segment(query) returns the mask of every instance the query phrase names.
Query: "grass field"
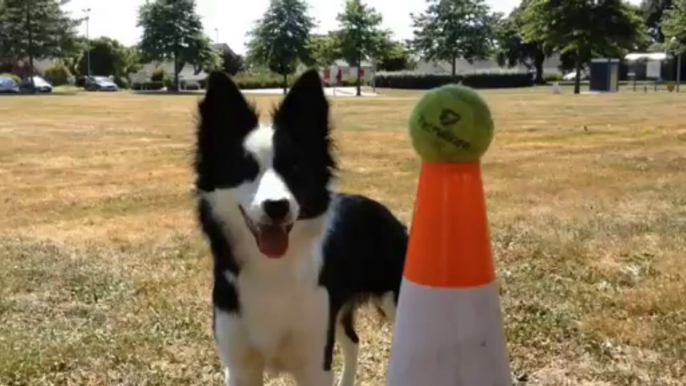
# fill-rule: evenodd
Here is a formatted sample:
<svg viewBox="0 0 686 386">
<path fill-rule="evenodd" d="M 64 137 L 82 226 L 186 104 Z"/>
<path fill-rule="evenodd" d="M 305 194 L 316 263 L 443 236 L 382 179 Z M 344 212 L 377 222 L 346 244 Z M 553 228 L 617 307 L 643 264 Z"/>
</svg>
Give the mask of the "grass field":
<svg viewBox="0 0 686 386">
<path fill-rule="evenodd" d="M 0 328 L 0 385 L 220 385 L 222 380 L 211 332 L 210 257 L 194 221 L 190 168 L 196 96 L 144 96 L 120 93 L 0 98 Z M 523 385 L 686 385 L 686 114 L 686 94 L 624 92 L 614 95 L 551 95 L 548 89 L 483 91 L 494 112 L 497 134 L 482 164 L 512 367 Z M 419 163 L 406 137 L 405 123 L 418 93 L 394 91 L 377 98 L 332 100 L 342 190 L 362 192 L 387 204 L 406 222 L 411 218 Z M 359 319 L 363 342 L 358 385 L 383 386 L 390 347 L 390 328 L 367 316 Z M 256 102 L 266 110 L 277 98 L 259 97 Z M 289 382 L 273 378 L 268 385 L 285 385 Z"/>
</svg>

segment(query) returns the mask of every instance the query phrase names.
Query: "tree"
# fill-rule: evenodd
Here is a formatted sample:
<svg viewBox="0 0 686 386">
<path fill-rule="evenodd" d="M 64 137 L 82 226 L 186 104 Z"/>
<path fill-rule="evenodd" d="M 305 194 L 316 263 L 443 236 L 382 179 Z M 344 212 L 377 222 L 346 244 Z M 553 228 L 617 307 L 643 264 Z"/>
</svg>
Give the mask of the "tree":
<svg viewBox="0 0 686 386">
<path fill-rule="evenodd" d="M 221 63 L 219 67 L 225 72 L 233 76 L 238 73 L 245 70 L 245 62 L 243 56 L 237 54 L 226 45 L 220 45 L 217 49 L 220 59 Z"/>
<path fill-rule="evenodd" d="M 140 62 L 137 53 L 132 49 L 122 45 L 116 40 L 106 37 L 102 37 L 91 41 L 88 50 L 82 54 L 78 63 L 78 73 L 83 74 L 88 74 L 88 63 L 87 58 L 88 52 L 90 52 L 91 62 L 91 69 L 94 74 L 107 76 L 112 75 L 118 78 L 125 77 L 129 74 L 137 72 L 140 68 Z"/>
<path fill-rule="evenodd" d="M 640 5 L 640 9 L 645 23 L 648 29 L 648 33 L 651 39 L 654 43 L 661 43 L 665 42 L 665 37 L 661 26 L 666 10 L 672 9 L 673 0 L 643 0 Z"/>
<path fill-rule="evenodd" d="M 382 71 L 397 71 L 408 70 L 414 68 L 416 64 L 409 49 L 403 43 L 391 40 L 392 39 L 386 39 L 383 43 L 378 58 L 377 68 Z"/>
<path fill-rule="evenodd" d="M 360 0 L 347 0 L 343 12 L 338 14 L 337 18 L 341 28 L 339 36 L 339 45 L 342 56 L 350 66 L 357 67 L 357 96 L 361 96 L 361 69 L 363 60 L 377 57 L 381 50 L 383 43 L 387 38 L 390 33 L 378 29 L 382 21 L 382 16 L 373 8 L 366 5 Z"/>
<path fill-rule="evenodd" d="M 541 40 L 547 46 L 563 54 L 571 53 L 574 55 L 576 72 L 575 89 L 577 95 L 580 91 L 580 74 L 583 64 L 587 63 L 594 55 L 602 55 L 623 56 L 624 50 L 633 49 L 644 39 L 645 30 L 642 21 L 634 11 L 625 3 L 620 0 L 532 0 L 522 14 L 523 28 L 523 34 L 527 40 Z"/>
<path fill-rule="evenodd" d="M 202 22 L 195 9 L 195 0 L 154 0 L 140 6 L 139 13 L 138 26 L 143 28 L 143 34 L 139 47 L 143 60 L 172 60 L 174 65 L 174 86 L 178 90 L 179 82 L 179 74 L 187 63 L 192 64 L 196 73 L 200 73 L 203 69 L 211 70 L 217 65 L 218 55 L 211 47 L 210 40 L 203 32 Z"/>
<path fill-rule="evenodd" d="M 672 9 L 665 12 L 665 15 L 662 24 L 662 29 L 670 49 L 679 54 L 686 52 L 686 0 L 675 0 Z"/>
<path fill-rule="evenodd" d="M 340 59 L 342 55 L 340 48 L 339 33 L 337 30 L 326 35 L 312 35 L 308 43 L 308 50 L 310 54 L 306 64 L 310 66 L 322 67 L 334 64 L 336 60 Z"/>
<path fill-rule="evenodd" d="M 543 66 L 545 59 L 551 52 L 546 51 L 543 42 L 538 39 L 529 41 L 524 38 L 522 31 L 523 24 L 521 18 L 522 13 L 529 1 L 525 0 L 518 7 L 513 10 L 507 18 L 499 18 L 494 24 L 494 33 L 497 46 L 495 56 L 497 61 L 500 66 L 504 66 L 513 67 L 519 64 L 523 65 L 529 70 L 535 70 L 535 83 L 540 84 L 544 83 L 543 76 Z"/>
<path fill-rule="evenodd" d="M 427 0 L 428 8 L 423 14 L 417 15 L 412 14 L 413 24 L 415 29 L 412 43 L 414 50 L 426 60 L 435 61 L 449 61 L 452 66 L 452 76 L 456 76 L 456 60 L 461 57 L 471 62 L 475 59 L 485 58 L 491 49 L 492 41 L 492 19 L 489 14 L 489 7 L 481 0 Z"/>
<path fill-rule="evenodd" d="M 76 50 L 76 33 L 75 29 L 79 21 L 70 19 L 60 6 L 66 4 L 69 0 L 5 0 L 0 2 L 0 57 L 4 61 L 15 63 L 28 59 L 30 75 L 34 73 L 34 59 L 66 57 Z"/>
<path fill-rule="evenodd" d="M 310 32 L 314 25 L 313 19 L 308 16 L 308 9 L 306 3 L 302 0 L 271 0 L 269 7 L 263 17 L 258 21 L 256 27 L 248 33 L 251 39 L 248 45 L 248 54 L 250 62 L 268 67 L 272 71 L 283 76 L 283 85 L 284 95 L 287 91 L 288 76 L 294 72 L 299 61 L 306 62 L 310 56 L 308 49 L 308 43 L 310 39 Z"/>
</svg>

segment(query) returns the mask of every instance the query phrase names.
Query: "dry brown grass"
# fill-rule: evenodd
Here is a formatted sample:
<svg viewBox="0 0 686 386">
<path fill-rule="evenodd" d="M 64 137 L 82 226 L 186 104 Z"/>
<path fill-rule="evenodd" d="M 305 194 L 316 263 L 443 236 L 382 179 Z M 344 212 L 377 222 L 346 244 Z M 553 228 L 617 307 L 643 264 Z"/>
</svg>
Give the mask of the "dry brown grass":
<svg viewBox="0 0 686 386">
<path fill-rule="evenodd" d="M 222 384 L 211 334 L 208 251 L 195 225 L 190 190 L 192 179 L 190 169 L 195 96 L 140 96 L 123 94 L 0 98 L 0 243 L 0 385 L 189 385 Z M 624 92 L 616 95 L 551 95 L 548 90 L 484 91 L 493 109 L 498 133 L 483 165 L 494 248 L 496 254 L 512 367 L 525 385 L 683 385 L 686 381 L 686 132 L 684 121 L 686 95 Z M 342 190 L 365 193 L 391 206 L 406 222 L 411 216 L 419 163 L 410 147 L 403 127 L 418 93 L 390 92 L 379 98 L 333 100 Z M 391 331 L 370 318 L 361 318 L 363 344 L 359 385 L 383 385 Z M 257 103 L 265 109 L 277 99 L 260 97 Z M 283 380 L 271 380 L 270 386 L 285 384 Z"/>
</svg>

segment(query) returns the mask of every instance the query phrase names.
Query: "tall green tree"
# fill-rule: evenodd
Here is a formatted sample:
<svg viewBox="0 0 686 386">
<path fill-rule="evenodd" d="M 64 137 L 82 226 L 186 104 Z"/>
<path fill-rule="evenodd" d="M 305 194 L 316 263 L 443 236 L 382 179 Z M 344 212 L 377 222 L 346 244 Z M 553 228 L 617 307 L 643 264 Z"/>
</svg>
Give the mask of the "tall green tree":
<svg viewBox="0 0 686 386">
<path fill-rule="evenodd" d="M 252 63 L 267 67 L 273 72 L 282 75 L 284 95 L 287 91 L 288 75 L 294 73 L 299 62 L 307 62 L 310 57 L 308 42 L 310 41 L 310 32 L 314 25 L 314 21 L 308 14 L 307 4 L 302 0 L 271 0 L 270 4 L 262 19 L 258 21 L 256 27 L 248 33 L 251 38 L 248 44 L 248 60 Z"/>
<path fill-rule="evenodd" d="M 675 0 L 672 9 L 665 12 L 664 18 L 662 22 L 662 29 L 664 33 L 666 42 L 670 49 L 680 54 L 686 53 L 686 0 Z"/>
<path fill-rule="evenodd" d="M 31 73 L 32 75 L 34 70 L 34 59 L 54 58 L 58 59 L 68 56 L 76 50 L 76 27 L 80 21 L 71 19 L 60 7 L 69 1 L 67 0 L 4 0 L 0 2 L 0 56 L 1 60 L 13 63 L 28 60 Z"/>
<path fill-rule="evenodd" d="M 326 35 L 312 35 L 308 43 L 308 50 L 310 55 L 306 63 L 309 66 L 323 67 L 333 65 L 335 61 L 342 58 L 339 39 L 339 31 L 333 31 Z"/>
<path fill-rule="evenodd" d="M 489 9 L 483 0 L 427 0 L 428 8 L 423 14 L 411 15 L 415 29 L 412 44 L 415 51 L 428 61 L 449 61 L 452 66 L 452 76 L 456 76 L 456 62 L 458 58 L 463 58 L 471 62 L 475 59 L 485 58 L 491 50 L 493 41 L 493 19 L 489 13 Z"/>
<path fill-rule="evenodd" d="M 640 9 L 649 33 L 651 40 L 655 43 L 661 43 L 665 42 L 665 38 L 661 24 L 664 17 L 665 11 L 672 8 L 673 0 L 643 0 L 640 5 Z"/>
<path fill-rule="evenodd" d="M 380 29 L 382 21 L 382 16 L 372 7 L 367 6 L 362 0 L 347 0 L 345 4 L 343 12 L 339 13 L 337 17 L 340 27 L 339 43 L 342 56 L 348 64 L 357 68 L 357 80 L 356 84 L 357 92 L 356 96 L 361 96 L 361 72 L 363 60 L 377 58 L 389 33 Z"/>
<path fill-rule="evenodd" d="M 545 45 L 563 54 L 570 53 L 574 55 L 576 75 L 574 93 L 580 93 L 580 75 L 582 67 L 595 55 L 603 55 L 622 56 L 626 50 L 635 49 L 645 38 L 645 30 L 643 22 L 629 5 L 621 0 L 532 0 L 523 13 L 523 32 L 526 39 L 543 41 Z"/>
<path fill-rule="evenodd" d="M 102 37 L 97 39 L 91 40 L 87 50 L 82 54 L 78 63 L 78 74 L 88 74 L 88 63 L 87 56 L 90 51 L 91 63 L 91 69 L 94 75 L 125 77 L 129 74 L 137 72 L 140 68 L 140 60 L 136 51 L 119 43 L 118 41 L 107 37 Z"/>
<path fill-rule="evenodd" d="M 543 65 L 546 58 L 551 52 L 547 51 L 542 41 L 537 39 L 529 41 L 525 39 L 523 33 L 522 12 L 528 3 L 528 0 L 523 0 L 521 4 L 512 11 L 508 17 L 504 18 L 499 18 L 495 24 L 494 30 L 496 43 L 497 47 L 495 53 L 496 60 L 500 66 L 514 67 L 519 64 L 524 65 L 527 69 L 535 71 L 535 83 L 539 84 L 543 84 Z"/>
<path fill-rule="evenodd" d="M 219 63 L 218 53 L 213 50 L 210 44 L 210 39 L 204 34 L 201 19 L 197 13 L 195 0 L 152 0 L 142 5 L 139 10 L 138 26 L 143 28 L 143 34 L 139 46 L 143 61 L 153 60 L 157 61 L 172 60 L 174 65 L 174 86 L 178 90 L 179 82 L 179 74 L 187 63 L 193 64 L 196 74 L 205 69 L 210 70 Z"/>
<path fill-rule="evenodd" d="M 377 69 L 381 71 L 394 71 L 411 70 L 417 65 L 408 47 L 401 42 L 395 41 L 389 38 L 388 38 L 383 42 L 382 47 L 377 59 Z"/>
</svg>

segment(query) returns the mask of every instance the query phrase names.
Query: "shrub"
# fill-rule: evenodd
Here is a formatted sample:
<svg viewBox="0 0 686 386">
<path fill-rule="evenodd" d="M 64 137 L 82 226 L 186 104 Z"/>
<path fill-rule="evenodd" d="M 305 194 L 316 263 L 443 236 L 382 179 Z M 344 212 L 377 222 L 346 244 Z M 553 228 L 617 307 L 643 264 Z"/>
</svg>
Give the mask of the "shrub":
<svg viewBox="0 0 686 386">
<path fill-rule="evenodd" d="M 119 88 L 124 89 L 128 89 L 129 87 L 129 80 L 123 77 L 118 76 L 114 78 L 114 82 Z"/>
<path fill-rule="evenodd" d="M 168 77 L 166 73 L 165 73 L 163 69 L 158 67 L 153 72 L 150 78 L 151 82 L 163 82 L 168 79 Z"/>
<path fill-rule="evenodd" d="M 439 74 L 431 74 L 408 72 L 388 72 L 375 74 L 375 86 L 381 88 L 416 89 L 429 89 L 452 83 L 461 83 L 467 86 L 475 88 L 499 88 L 528 87 L 533 85 L 533 77 L 528 73 L 511 73 L 505 72 L 462 74 L 454 76 Z"/>
<path fill-rule="evenodd" d="M 54 86 L 59 86 L 67 84 L 71 76 L 70 72 L 66 66 L 58 64 L 48 68 L 45 72 L 45 79 L 49 82 Z"/>
<path fill-rule="evenodd" d="M 0 77 L 5 77 L 13 79 L 18 86 L 21 82 L 21 78 L 18 76 L 13 74 L 7 73 L 2 73 L 1 75 L 0 73 Z"/>
</svg>

